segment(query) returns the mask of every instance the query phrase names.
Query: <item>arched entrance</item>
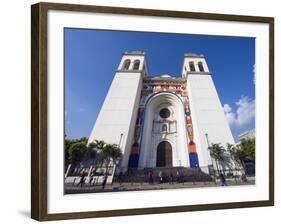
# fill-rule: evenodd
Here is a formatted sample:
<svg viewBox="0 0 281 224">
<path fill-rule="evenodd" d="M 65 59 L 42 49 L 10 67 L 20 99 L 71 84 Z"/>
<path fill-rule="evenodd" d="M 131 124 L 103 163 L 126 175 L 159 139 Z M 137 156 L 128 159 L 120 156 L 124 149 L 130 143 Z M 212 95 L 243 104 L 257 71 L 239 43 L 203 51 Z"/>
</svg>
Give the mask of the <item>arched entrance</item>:
<svg viewBox="0 0 281 224">
<path fill-rule="evenodd" d="M 159 167 L 172 167 L 172 148 L 171 144 L 167 141 L 164 141 L 160 142 L 157 148 L 157 155 L 156 166 Z"/>
</svg>

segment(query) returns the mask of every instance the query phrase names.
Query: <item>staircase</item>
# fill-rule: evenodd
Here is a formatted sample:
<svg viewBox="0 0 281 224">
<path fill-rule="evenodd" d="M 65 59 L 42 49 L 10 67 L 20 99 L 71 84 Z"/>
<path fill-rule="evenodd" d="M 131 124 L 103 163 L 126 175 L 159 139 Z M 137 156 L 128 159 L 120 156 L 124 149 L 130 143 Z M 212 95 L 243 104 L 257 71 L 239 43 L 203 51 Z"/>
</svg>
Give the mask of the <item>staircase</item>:
<svg viewBox="0 0 281 224">
<path fill-rule="evenodd" d="M 212 177 L 208 174 L 205 173 L 199 168 L 173 167 L 172 168 L 162 167 L 155 167 L 155 168 L 133 169 L 129 169 L 124 173 L 120 172 L 116 174 L 115 175 L 113 181 L 114 182 L 130 182 L 139 183 L 148 182 L 149 176 L 149 172 L 153 172 L 153 176 L 154 182 L 159 182 L 159 173 L 162 172 L 162 183 L 166 183 L 171 182 L 172 178 L 174 183 L 175 182 L 207 182 L 214 181 L 213 177 Z"/>
</svg>

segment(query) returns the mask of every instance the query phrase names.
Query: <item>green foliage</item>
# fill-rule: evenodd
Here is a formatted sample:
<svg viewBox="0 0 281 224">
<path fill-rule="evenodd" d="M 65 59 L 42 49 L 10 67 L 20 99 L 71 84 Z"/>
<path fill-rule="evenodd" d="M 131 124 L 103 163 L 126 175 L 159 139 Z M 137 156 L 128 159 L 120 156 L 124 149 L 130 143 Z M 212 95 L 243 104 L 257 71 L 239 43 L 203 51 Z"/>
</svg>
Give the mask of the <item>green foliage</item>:
<svg viewBox="0 0 281 224">
<path fill-rule="evenodd" d="M 69 149 L 69 159 L 72 164 L 77 164 L 82 161 L 84 157 L 87 152 L 87 147 L 86 142 L 82 142 L 84 141 L 80 142 L 77 142 L 71 145 Z"/>
<path fill-rule="evenodd" d="M 227 149 L 223 149 L 225 148 L 219 144 L 212 144 L 209 148 L 211 157 L 215 159 L 217 167 L 218 170 L 218 166 L 219 167 L 217 163 L 223 162 L 226 158 L 225 153 L 229 152 L 233 161 L 234 161 L 236 165 L 241 164 L 244 168 L 244 162 L 247 160 L 255 160 L 255 139 L 246 139 L 241 141 L 241 143 L 238 147 L 232 144 L 227 143 Z"/>
<path fill-rule="evenodd" d="M 237 162 L 241 162 L 243 164 L 244 161 L 247 160 L 255 160 L 255 139 L 243 139 L 240 144 L 239 147 L 236 147 L 230 144 L 227 145 L 228 150 L 231 154 L 232 158 Z"/>
<path fill-rule="evenodd" d="M 107 144 L 102 140 L 95 140 L 87 146 L 88 138 L 82 138 L 73 140 L 65 139 L 65 161 L 66 165 L 71 163 L 75 165 L 82 163 L 85 165 L 91 165 L 95 166 L 98 164 L 102 167 L 104 163 L 107 167 L 112 161 L 116 165 L 122 157 L 122 153 L 119 147 L 115 144 Z"/>
<path fill-rule="evenodd" d="M 235 162 L 240 162 L 240 153 L 238 148 L 232 144 L 227 143 L 227 149 L 229 152 L 232 158 Z"/>
<path fill-rule="evenodd" d="M 117 163 L 120 158 L 121 160 L 122 154 L 122 153 L 119 147 L 115 144 L 107 144 L 104 148 L 102 152 L 103 154 L 103 156 L 107 164 L 111 161 L 115 164 L 116 163 Z"/>
<path fill-rule="evenodd" d="M 215 143 L 217 144 L 213 144 L 208 148 L 210 149 L 210 153 L 211 157 L 212 157 L 216 160 L 221 162 L 222 161 L 224 160 L 224 156 L 225 150 L 223 146 L 219 143 Z"/>
<path fill-rule="evenodd" d="M 255 160 L 255 140 L 254 138 L 252 139 L 243 139 L 241 142 L 240 148 L 244 155 L 243 154 L 244 158 L 242 159 L 247 160 L 245 159 L 250 160 Z"/>
<path fill-rule="evenodd" d="M 83 152 L 79 152 L 79 149 L 77 148 L 81 148 L 82 151 L 84 151 L 84 147 L 81 146 L 88 144 L 87 143 L 88 139 L 84 137 L 85 138 L 75 139 L 65 139 L 64 155 L 65 157 L 65 164 L 68 165 L 69 163 L 78 162 L 80 157 L 82 156 L 80 155 L 84 153 Z M 81 143 L 83 144 L 80 146 L 78 145 L 77 144 L 74 148 L 75 143 L 76 145 L 77 143 Z"/>
</svg>

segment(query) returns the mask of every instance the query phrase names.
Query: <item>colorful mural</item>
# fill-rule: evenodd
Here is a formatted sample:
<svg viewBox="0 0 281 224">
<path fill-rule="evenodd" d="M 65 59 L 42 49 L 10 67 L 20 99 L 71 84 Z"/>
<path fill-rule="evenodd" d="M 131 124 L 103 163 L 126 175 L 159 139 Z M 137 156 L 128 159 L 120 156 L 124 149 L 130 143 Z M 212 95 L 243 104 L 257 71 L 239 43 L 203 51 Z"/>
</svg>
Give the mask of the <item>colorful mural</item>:
<svg viewBox="0 0 281 224">
<path fill-rule="evenodd" d="M 188 147 L 189 161 L 191 168 L 198 168 L 199 164 L 197 152 L 196 145 L 194 141 L 192 120 L 189 102 L 188 95 L 186 88 L 186 82 L 178 83 L 170 83 L 166 81 L 156 80 L 158 81 L 150 81 L 144 84 L 142 92 L 136 121 L 134 137 L 134 142 L 131 148 L 131 153 L 130 155 L 128 167 L 134 168 L 138 168 L 138 163 L 140 151 L 141 132 L 144 118 L 144 106 L 146 99 L 150 96 L 155 93 L 162 92 L 171 92 L 177 94 L 182 99 L 184 103 L 185 113 L 185 117 L 187 133 L 187 139 L 189 139 Z"/>
<path fill-rule="evenodd" d="M 134 138 L 134 142 L 131 148 L 131 153 L 129 158 L 128 167 L 132 168 L 136 168 L 138 167 L 138 163 L 140 150 L 140 145 L 141 131 L 143 123 L 144 115 L 144 108 L 139 108 L 138 111 L 135 127 Z"/>
</svg>

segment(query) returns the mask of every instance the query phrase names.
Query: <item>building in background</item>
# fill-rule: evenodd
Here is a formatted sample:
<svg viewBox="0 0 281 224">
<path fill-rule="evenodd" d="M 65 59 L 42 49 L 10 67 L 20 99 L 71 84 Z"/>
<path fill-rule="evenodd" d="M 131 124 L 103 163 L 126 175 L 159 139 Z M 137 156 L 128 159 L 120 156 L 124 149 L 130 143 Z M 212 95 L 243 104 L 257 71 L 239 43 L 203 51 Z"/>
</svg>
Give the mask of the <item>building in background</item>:
<svg viewBox="0 0 281 224">
<path fill-rule="evenodd" d="M 100 140 L 110 143 L 119 145 L 123 153 L 121 165 L 124 169 L 131 168 L 179 167 L 194 168 L 201 168 L 203 172 L 208 173 L 213 165 L 208 146 L 213 143 L 220 143 L 225 147 L 227 143 L 234 144 L 234 140 L 226 118 L 204 55 L 185 54 L 183 58 L 182 72 L 181 77 L 173 77 L 167 74 L 153 77 L 149 75 L 145 52 L 134 52 L 124 52 L 122 58 L 90 136 L 89 141 Z"/>
<path fill-rule="evenodd" d="M 249 130 L 240 134 L 239 135 L 239 142 L 240 142 L 244 139 L 251 139 L 255 138 L 255 129 L 250 129 L 252 130 Z"/>
</svg>

